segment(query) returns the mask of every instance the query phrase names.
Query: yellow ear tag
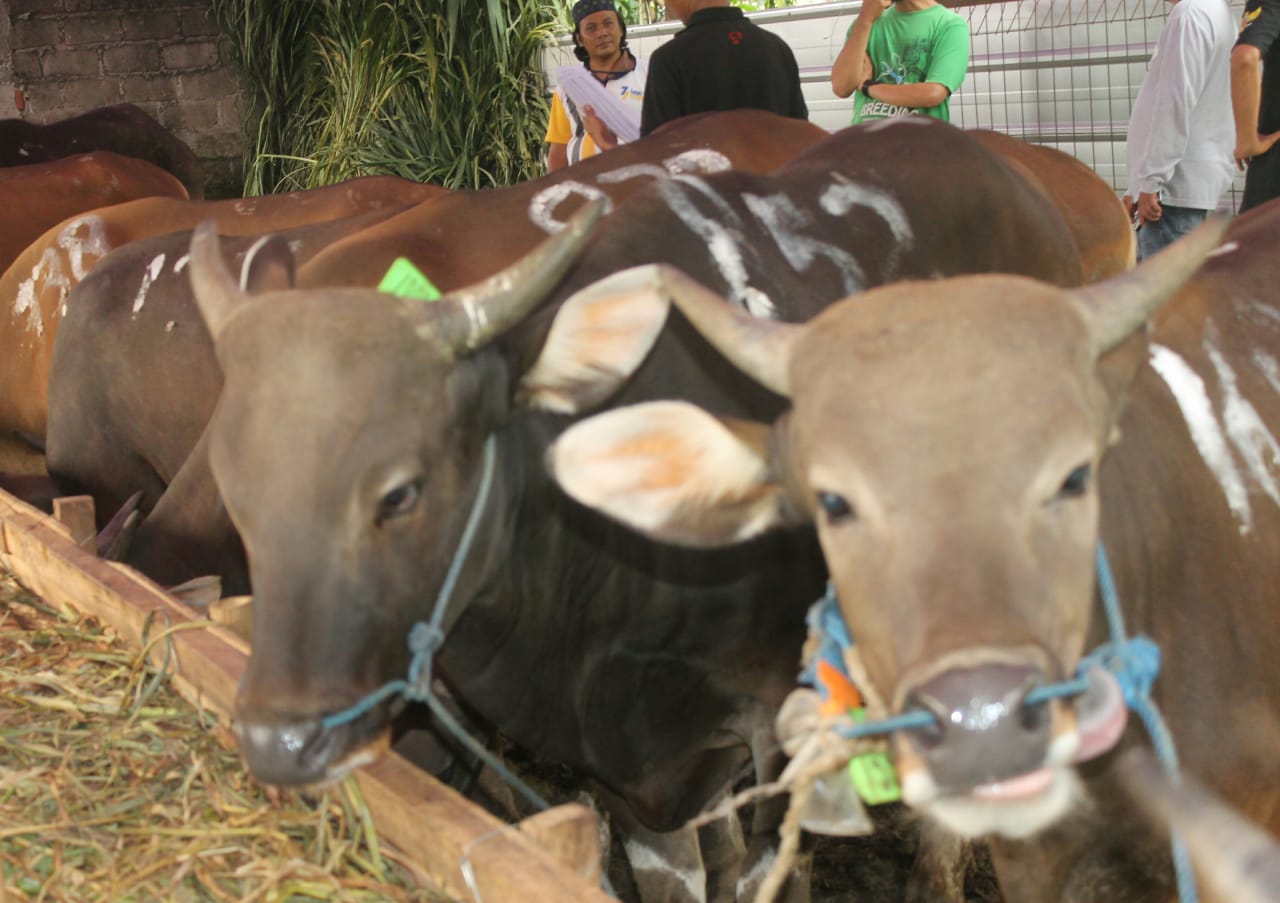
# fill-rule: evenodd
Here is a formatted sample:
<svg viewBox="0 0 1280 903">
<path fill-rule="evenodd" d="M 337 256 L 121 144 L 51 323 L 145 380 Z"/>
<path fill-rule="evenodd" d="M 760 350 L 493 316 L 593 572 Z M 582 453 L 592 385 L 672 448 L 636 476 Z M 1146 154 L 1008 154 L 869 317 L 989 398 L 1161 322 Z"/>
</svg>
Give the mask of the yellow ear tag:
<svg viewBox="0 0 1280 903">
<path fill-rule="evenodd" d="M 376 290 L 402 297 L 426 301 L 433 301 L 441 297 L 441 293 L 431 281 L 407 258 L 398 257 L 392 264 L 378 285 Z"/>
</svg>

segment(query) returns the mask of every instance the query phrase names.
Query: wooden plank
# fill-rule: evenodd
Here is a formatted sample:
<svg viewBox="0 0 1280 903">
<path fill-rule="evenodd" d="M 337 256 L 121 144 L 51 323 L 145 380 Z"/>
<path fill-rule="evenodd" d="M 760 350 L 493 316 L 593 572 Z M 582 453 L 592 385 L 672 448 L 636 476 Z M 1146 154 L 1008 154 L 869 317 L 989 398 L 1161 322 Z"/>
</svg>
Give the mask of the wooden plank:
<svg viewBox="0 0 1280 903">
<path fill-rule="evenodd" d="M 62 497 L 53 500 L 53 518 L 68 529 L 72 540 L 82 548 L 90 548 L 90 543 L 96 536 L 95 512 L 93 498 L 84 494 L 80 496 Z"/>
<path fill-rule="evenodd" d="M 582 854 L 583 816 L 575 805 L 544 813 L 527 832 L 502 822 L 397 755 L 389 753 L 356 774 L 380 835 L 404 854 L 416 871 L 429 876 L 447 893 L 464 900 L 473 899 L 473 888 L 481 892 L 481 899 L 599 903 L 611 900 L 583 870 L 589 871 L 591 859 Z M 47 602 L 94 617 L 139 648 L 148 637 L 150 659 L 158 665 L 166 664 L 174 686 L 183 697 L 230 724 L 236 689 L 247 659 L 248 645 L 232 632 L 200 616 L 139 573 L 121 565 L 101 560 L 72 541 L 66 526 L 0 490 L 0 563 Z M 553 837 L 550 846 L 561 859 L 534 843 L 536 837 Z M 547 828 L 560 822 L 571 827 Z"/>
</svg>

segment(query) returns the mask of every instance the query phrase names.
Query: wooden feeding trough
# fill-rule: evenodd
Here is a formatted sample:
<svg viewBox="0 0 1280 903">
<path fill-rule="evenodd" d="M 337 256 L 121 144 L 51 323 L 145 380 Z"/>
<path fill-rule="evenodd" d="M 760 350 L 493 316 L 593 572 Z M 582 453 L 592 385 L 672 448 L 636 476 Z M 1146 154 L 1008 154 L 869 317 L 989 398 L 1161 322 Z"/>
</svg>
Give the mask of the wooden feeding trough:
<svg viewBox="0 0 1280 903">
<path fill-rule="evenodd" d="M 558 806 L 513 825 L 506 824 L 392 752 L 356 774 L 381 839 L 397 848 L 422 878 L 458 900 L 604 903 L 611 898 L 598 887 L 598 834 L 595 814 L 576 803 Z M 235 692 L 247 659 L 248 644 L 229 628 L 205 618 L 129 567 L 102 560 L 86 549 L 95 537 L 92 501 L 86 497 L 57 500 L 52 518 L 0 490 L 0 564 L 49 603 L 97 619 L 138 648 L 150 623 L 193 628 L 168 631 L 168 648 L 151 651 L 156 663 L 169 656 L 170 681 L 184 698 L 229 724 Z"/>
</svg>

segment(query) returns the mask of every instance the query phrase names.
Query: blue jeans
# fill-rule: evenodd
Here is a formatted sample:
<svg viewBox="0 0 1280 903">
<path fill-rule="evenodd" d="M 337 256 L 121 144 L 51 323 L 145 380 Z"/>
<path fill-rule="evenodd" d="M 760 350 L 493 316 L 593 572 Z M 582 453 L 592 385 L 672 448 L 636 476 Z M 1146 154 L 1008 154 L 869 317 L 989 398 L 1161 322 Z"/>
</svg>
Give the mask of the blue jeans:
<svg viewBox="0 0 1280 903">
<path fill-rule="evenodd" d="M 1209 210 L 1173 206 L 1165 204 L 1162 208 L 1162 215 L 1159 220 L 1144 223 L 1137 233 L 1137 259 L 1140 261 L 1172 243 L 1192 230 L 1206 219 Z"/>
</svg>

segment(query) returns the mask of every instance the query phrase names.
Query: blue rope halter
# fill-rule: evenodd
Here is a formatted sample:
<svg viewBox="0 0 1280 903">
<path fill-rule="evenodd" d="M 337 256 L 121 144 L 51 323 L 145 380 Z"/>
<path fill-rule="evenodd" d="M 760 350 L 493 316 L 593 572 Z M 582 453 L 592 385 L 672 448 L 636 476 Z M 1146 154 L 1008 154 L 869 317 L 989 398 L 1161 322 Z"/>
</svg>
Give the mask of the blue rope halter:
<svg viewBox="0 0 1280 903">
<path fill-rule="evenodd" d="M 1172 735 L 1150 694 L 1159 672 L 1161 655 L 1159 648 L 1148 636 L 1127 636 L 1119 600 L 1104 547 L 1100 541 L 1095 555 L 1099 590 L 1112 639 L 1081 660 L 1074 679 L 1036 687 L 1026 695 L 1026 702 L 1033 705 L 1057 698 L 1079 695 L 1087 690 L 1086 674 L 1091 667 L 1102 667 L 1112 673 L 1121 689 L 1126 705 L 1140 717 L 1147 730 L 1158 758 L 1172 779 L 1178 780 L 1179 764 Z M 936 721 L 935 714 L 923 709 L 914 709 L 892 717 L 846 725 L 837 730 L 845 738 L 864 738 L 933 725 Z M 1171 834 L 1171 848 L 1180 903 L 1197 903 L 1199 896 L 1189 855 L 1178 833 L 1174 830 Z M 853 645 L 839 612 L 834 586 L 828 582 L 827 592 L 820 604 L 834 613 L 838 625 L 823 610 L 821 628 L 830 631 L 839 645 Z"/>
<path fill-rule="evenodd" d="M 432 687 L 434 657 L 444 642 L 442 623 L 462 568 L 468 557 L 492 487 L 496 456 L 496 438 L 492 433 L 485 442 L 480 482 L 462 534 L 434 604 L 429 620 L 415 623 L 410 630 L 408 643 L 412 656 L 407 678 L 393 679 L 345 709 L 322 718 L 321 725 L 327 730 L 347 724 L 361 717 L 386 700 L 399 695 L 410 701 L 425 703 L 433 714 L 459 742 L 539 810 L 550 809 L 550 804 L 500 762 L 459 723 L 435 694 Z"/>
</svg>

